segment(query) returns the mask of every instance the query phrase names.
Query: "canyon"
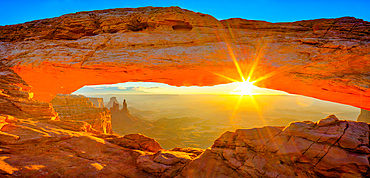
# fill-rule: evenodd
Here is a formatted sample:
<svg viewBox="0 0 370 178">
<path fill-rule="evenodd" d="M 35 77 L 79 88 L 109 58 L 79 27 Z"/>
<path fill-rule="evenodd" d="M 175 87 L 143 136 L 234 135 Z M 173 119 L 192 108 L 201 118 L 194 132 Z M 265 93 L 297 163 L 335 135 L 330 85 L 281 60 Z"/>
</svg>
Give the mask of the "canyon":
<svg viewBox="0 0 370 178">
<path fill-rule="evenodd" d="M 197 13 L 176 7 L 162 8 L 147 7 L 134 9 L 115 9 L 69 14 L 59 17 L 0 27 L 0 173 L 2 177 L 203 177 L 370 177 L 369 123 L 340 120 L 333 114 L 316 122 L 306 121 L 291 122 L 288 126 L 270 126 L 224 132 L 208 149 L 188 148 L 163 149 L 157 141 L 142 134 L 117 135 L 112 129 L 112 114 L 124 115 L 131 119 L 123 101 L 123 109 L 112 99 L 112 110 L 105 109 L 101 99 L 67 95 L 85 85 L 113 83 L 132 81 L 156 81 L 178 86 L 206 86 L 232 82 L 216 75 L 239 79 L 233 58 L 239 61 L 241 68 L 250 70 L 256 67 L 252 80 L 268 75 L 255 85 L 314 97 L 355 106 L 362 109 L 361 118 L 366 118 L 370 109 L 369 76 L 369 35 L 370 23 L 362 20 L 349 17 L 313 20 L 288 23 L 272 23 L 239 19 L 218 20 L 206 14 Z"/>
</svg>

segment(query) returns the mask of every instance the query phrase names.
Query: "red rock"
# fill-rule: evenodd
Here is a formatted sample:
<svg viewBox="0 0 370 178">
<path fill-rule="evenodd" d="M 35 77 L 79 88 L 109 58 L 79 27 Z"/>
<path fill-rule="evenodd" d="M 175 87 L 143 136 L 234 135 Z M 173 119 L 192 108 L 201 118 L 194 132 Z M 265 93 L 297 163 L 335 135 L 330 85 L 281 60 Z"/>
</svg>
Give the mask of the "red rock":
<svg viewBox="0 0 370 178">
<path fill-rule="evenodd" d="M 84 96 L 80 95 L 59 95 L 55 96 L 51 102 L 56 112 L 58 112 L 60 120 L 67 121 L 83 121 L 91 125 L 93 129 L 105 133 L 112 133 L 111 114 L 107 108 L 96 107 L 90 100 L 90 99 Z"/>
<path fill-rule="evenodd" d="M 252 80 L 265 75 L 272 76 L 255 84 L 259 86 L 346 104 L 370 110 L 369 80 L 368 75 L 370 66 L 369 57 L 369 40 L 370 22 L 348 17 L 333 19 L 322 19 L 284 23 L 272 23 L 239 19 L 231 19 L 219 21 L 209 15 L 197 13 L 175 7 L 163 8 L 148 7 L 133 9 L 116 9 L 69 14 L 59 17 L 30 22 L 22 24 L 0 27 L 1 52 L 0 56 L 8 66 L 12 67 L 27 83 L 34 87 L 35 98 L 48 103 L 58 93 L 68 94 L 85 85 L 121 83 L 129 81 L 158 82 L 179 86 L 208 86 L 232 82 L 213 74 L 216 73 L 240 80 L 239 76 L 231 59 L 230 49 L 238 61 L 243 71 L 249 70 L 254 60 L 260 59 Z"/>
<path fill-rule="evenodd" d="M 56 120 L 58 119 L 58 115 L 50 105 L 49 103 L 45 103 L 37 101 L 33 99 L 33 94 L 31 91 L 32 87 L 22 80 L 23 79 L 12 70 L 5 66 L 1 64 L 0 65 L 0 114 L 9 115 L 21 118 L 30 118 L 37 119 Z"/>
<path fill-rule="evenodd" d="M 93 103 L 95 107 L 102 108 L 106 107 L 104 105 L 103 98 L 93 98 L 89 97 L 88 99 Z"/>
<path fill-rule="evenodd" d="M 353 18 L 326 19 L 288 23 L 273 23 L 235 19 L 220 22 L 209 16 L 176 8 L 139 8 L 135 9 L 120 9 L 78 13 L 55 18 L 11 26 L 0 27 L 0 56 L 3 62 L 12 67 L 17 73 L 2 65 L 0 69 L 0 144 L 0 176 L 5 177 L 180 177 L 369 177 L 369 138 L 370 132 L 368 123 L 339 120 L 333 115 L 317 122 L 294 122 L 285 127 L 268 127 L 249 129 L 240 129 L 233 132 L 227 132 L 217 139 L 212 147 L 206 150 L 176 148 L 172 150 L 163 150 L 155 140 L 139 134 L 130 134 L 122 137 L 114 134 L 104 134 L 96 130 L 88 122 L 56 120 L 57 116 L 51 105 L 33 100 L 30 84 L 34 87 L 37 98 L 47 102 L 57 93 L 69 93 L 86 84 L 114 83 L 134 80 L 147 81 L 157 81 L 175 85 L 210 85 L 230 82 L 216 77 L 209 71 L 237 77 L 233 64 L 228 59 L 228 51 L 219 50 L 226 42 L 232 46 L 237 57 L 246 57 L 241 66 L 246 68 L 256 53 L 252 49 L 262 37 L 271 40 L 264 49 L 256 75 L 260 76 L 271 71 L 285 71 L 258 84 L 261 85 L 357 106 L 369 110 L 369 82 L 366 75 L 369 69 L 368 56 L 369 22 Z M 132 11 L 141 15 L 126 15 L 126 11 Z M 55 25 L 62 21 L 66 22 L 56 29 Z M 88 100 L 84 99 L 85 104 L 94 105 Z M 231 30 L 227 31 L 222 25 L 229 26 Z M 234 41 L 230 42 L 230 31 Z M 291 68 L 282 68 L 288 64 Z"/>
<path fill-rule="evenodd" d="M 129 134 L 122 137 L 113 137 L 107 138 L 107 140 L 123 147 L 140 150 L 154 152 L 156 152 L 162 149 L 162 147 L 153 139 L 140 134 Z"/>
<path fill-rule="evenodd" d="M 361 122 L 345 121 L 338 120 L 334 115 L 328 117 L 315 123 L 309 122 L 296 122 L 292 123 L 282 130 L 275 127 L 269 127 L 249 129 L 240 129 L 234 132 L 228 132 L 224 134 L 216 140 L 214 145 L 200 156 L 186 166 L 180 176 L 187 177 L 219 177 L 225 175 L 232 177 L 291 177 L 338 177 L 342 176 L 351 177 L 366 177 L 370 168 L 368 159 L 369 155 L 369 126 L 365 123 Z"/>
</svg>

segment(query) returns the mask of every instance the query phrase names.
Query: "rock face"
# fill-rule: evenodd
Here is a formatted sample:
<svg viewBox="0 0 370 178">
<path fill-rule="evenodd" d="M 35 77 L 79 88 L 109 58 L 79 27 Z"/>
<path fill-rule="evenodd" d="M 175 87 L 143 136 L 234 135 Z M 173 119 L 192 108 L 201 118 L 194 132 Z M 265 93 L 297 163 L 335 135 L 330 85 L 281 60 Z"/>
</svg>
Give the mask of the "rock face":
<svg viewBox="0 0 370 178">
<path fill-rule="evenodd" d="M 370 123 L 370 111 L 362 109 L 361 108 L 361 112 L 357 119 L 357 121 L 365 122 Z"/>
<path fill-rule="evenodd" d="M 27 118 L 32 117 L 33 119 L 58 120 L 58 114 L 54 110 L 49 103 L 45 103 L 33 100 L 33 94 L 31 91 L 32 87 L 22 80 L 20 76 L 18 75 L 12 70 L 0 64 L 0 114 L 12 115 L 21 118 Z"/>
<path fill-rule="evenodd" d="M 86 122 L 91 125 L 95 129 L 104 133 L 112 133 L 111 117 L 111 113 L 107 108 L 103 108 L 97 107 L 91 102 L 89 98 L 81 95 L 66 95 L 58 94 L 51 102 L 55 110 L 59 115 L 60 120 L 65 121 L 63 120 L 76 121 L 82 121 Z"/>
<path fill-rule="evenodd" d="M 89 97 L 88 99 L 93 103 L 95 107 L 102 108 L 106 107 L 104 105 L 103 98 L 93 98 Z"/>
<path fill-rule="evenodd" d="M 370 154 L 369 143 L 369 125 L 363 122 L 343 121 L 338 120 L 334 115 L 332 115 L 315 123 L 309 121 L 305 122 L 294 122 L 284 128 L 278 127 L 268 127 L 249 129 L 240 129 L 233 132 L 227 132 L 217 139 L 212 147 L 204 152 L 200 157 L 193 161 L 182 171 L 181 175 L 185 177 L 222 177 L 226 175 L 232 177 L 369 177 L 369 159 Z"/>
<path fill-rule="evenodd" d="M 87 97 L 67 95 L 58 95 L 53 101 L 58 110 L 62 111 L 59 120 L 51 105 L 32 100 L 31 87 L 10 69 L 1 65 L 0 78 L 1 82 L 0 109 L 0 177 L 38 177 L 42 176 L 51 177 L 123 177 L 170 177 L 177 175 L 186 165 L 204 151 L 197 149 L 185 149 L 177 148 L 173 150 L 163 150 L 155 140 L 139 134 L 130 134 L 122 137 L 112 134 L 105 134 L 101 131 L 95 129 L 87 122 L 74 119 L 82 110 L 91 113 L 101 108 L 94 107 L 92 102 Z M 71 117 L 66 119 L 67 115 Z"/>
<path fill-rule="evenodd" d="M 160 8 L 148 7 L 133 9 L 116 9 L 69 14 L 59 17 L 29 22 L 22 24 L 0 27 L 0 58 L 4 64 L 12 68 L 29 84 L 34 87 L 36 99 L 48 102 L 58 93 L 68 94 L 87 84 L 97 84 L 120 83 L 130 81 L 160 82 L 178 86 L 196 85 L 200 86 L 220 84 L 232 82 L 214 73 L 241 80 L 232 59 L 239 61 L 241 69 L 247 74 L 250 69 L 255 68 L 252 80 L 266 76 L 255 85 L 351 105 L 370 110 L 370 82 L 369 42 L 370 23 L 359 19 L 348 17 L 333 19 L 322 19 L 284 23 L 271 23 L 260 21 L 237 19 L 231 19 L 220 21 L 206 14 L 197 13 L 176 7 Z"/>
</svg>

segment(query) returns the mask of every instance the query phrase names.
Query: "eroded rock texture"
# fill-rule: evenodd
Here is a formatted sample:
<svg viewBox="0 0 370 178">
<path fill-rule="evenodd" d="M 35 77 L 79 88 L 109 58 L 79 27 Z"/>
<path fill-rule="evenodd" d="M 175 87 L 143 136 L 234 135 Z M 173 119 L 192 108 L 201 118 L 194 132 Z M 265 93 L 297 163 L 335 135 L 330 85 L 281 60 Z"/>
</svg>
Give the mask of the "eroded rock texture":
<svg viewBox="0 0 370 178">
<path fill-rule="evenodd" d="M 45 103 L 37 101 L 33 99 L 33 92 L 31 91 L 32 87 L 22 80 L 20 76 L 15 73 L 15 72 L 4 65 L 0 64 L 0 114 L 12 115 L 21 118 L 31 118 L 35 119 L 58 120 L 58 114 L 54 110 L 49 103 Z"/>
<path fill-rule="evenodd" d="M 104 133 L 112 133 L 111 112 L 106 108 L 96 107 L 90 99 L 82 95 L 65 95 L 59 94 L 52 99 L 51 103 L 56 112 L 59 114 L 59 119 L 63 121 L 65 120 L 74 121 L 83 121 L 89 123 L 95 129 Z"/>
<path fill-rule="evenodd" d="M 106 107 L 104 105 L 103 98 L 93 98 L 89 97 L 88 99 L 93 103 L 95 107 L 102 108 Z"/>
<path fill-rule="evenodd" d="M 62 106 L 60 121 L 50 105 L 32 100 L 29 86 L 16 74 L 2 65 L 1 77 L 0 130 L 0 177 L 140 177 L 173 176 L 178 174 L 186 164 L 203 152 L 198 149 L 185 149 L 163 150 L 155 140 L 139 134 L 133 134 L 122 136 L 111 134 L 106 134 L 94 128 L 87 122 L 74 119 L 66 119 L 67 116 L 76 116 L 76 109 L 84 111 L 94 105 L 85 97 L 62 95 L 57 96 L 53 103 Z M 33 112 L 28 112 L 31 107 Z"/>
<path fill-rule="evenodd" d="M 34 87 L 36 99 L 48 102 L 58 93 L 70 93 L 87 84 L 102 84 L 135 81 L 160 82 L 178 86 L 199 85 L 197 86 L 212 85 L 231 82 L 214 73 L 241 80 L 231 59 L 235 57 L 239 62 L 242 69 L 246 74 L 257 63 L 252 80 L 265 76 L 269 76 L 255 85 L 314 97 L 331 101 L 348 104 L 370 110 L 369 80 L 370 73 L 369 46 L 370 23 L 359 19 L 348 17 L 333 19 L 323 19 L 283 23 L 275 23 L 238 19 L 219 21 L 211 16 L 186 10 L 177 7 L 159 8 L 149 7 L 133 9 L 116 9 L 69 14 L 60 17 L 29 22 L 23 24 L 0 27 L 0 58 L 3 63 L 11 67 L 28 83 Z"/>
<path fill-rule="evenodd" d="M 94 131 L 89 131 L 78 127 L 78 122 L 70 121 L 37 121 L 18 119 L 10 116 L 0 115 L 0 144 L 0 176 L 3 177 L 98 177 L 174 177 L 186 165 L 203 151 L 195 149 L 190 149 L 162 150 L 159 144 L 154 140 L 138 134 L 127 135 L 123 137 L 115 135 L 109 135 Z M 74 130 L 66 129 L 66 125 L 69 127 L 74 124 Z"/>
<path fill-rule="evenodd" d="M 224 176 L 237 177 L 369 177 L 369 135 L 370 131 L 367 123 L 348 121 L 340 121 L 333 115 L 326 118 L 315 123 L 310 121 L 302 122 L 294 122 L 284 128 L 280 127 L 268 127 L 249 129 L 240 129 L 233 132 L 227 132 L 217 139 L 212 147 L 208 149 L 198 158 L 189 164 L 183 171 L 181 175 L 185 177 L 220 177 Z"/>
<path fill-rule="evenodd" d="M 0 175 L 11 177 L 21 176 L 74 177 L 85 176 L 113 177 L 252 177 L 369 177 L 369 127 L 367 123 L 338 120 L 334 115 L 317 122 L 295 122 L 285 127 L 268 127 L 249 129 L 240 129 L 233 132 L 227 132 L 217 139 L 211 148 L 205 150 L 190 148 L 176 148 L 169 150 L 164 150 L 155 140 L 139 134 L 131 134 L 123 136 L 102 133 L 93 129 L 88 130 L 80 125 L 79 121 L 28 120 L 15 118 L 8 115 L 0 115 Z"/>
</svg>

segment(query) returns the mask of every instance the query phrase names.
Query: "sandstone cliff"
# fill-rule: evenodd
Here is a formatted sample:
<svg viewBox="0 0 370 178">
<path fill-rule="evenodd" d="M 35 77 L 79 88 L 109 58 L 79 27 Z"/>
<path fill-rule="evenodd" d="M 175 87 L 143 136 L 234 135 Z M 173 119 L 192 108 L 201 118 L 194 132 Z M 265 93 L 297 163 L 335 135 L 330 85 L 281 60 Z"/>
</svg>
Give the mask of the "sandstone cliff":
<svg viewBox="0 0 370 178">
<path fill-rule="evenodd" d="M 111 117 L 111 113 L 107 108 L 103 108 L 97 107 L 91 102 L 89 98 L 81 95 L 66 95 L 58 94 L 51 102 L 55 110 L 59 115 L 60 120 L 65 121 L 63 120 L 72 121 L 83 121 L 91 124 L 93 128 L 104 133 L 112 133 Z"/>
<path fill-rule="evenodd" d="M 89 97 L 88 99 L 93 103 L 95 107 L 102 108 L 106 107 L 104 105 L 103 98 L 93 98 Z"/>
<path fill-rule="evenodd" d="M 195 85 L 199 86 L 220 84 L 232 82 L 214 73 L 241 80 L 231 58 L 238 60 L 242 69 L 246 73 L 256 65 L 252 80 L 265 76 L 264 80 L 258 81 L 256 85 L 350 105 L 370 110 L 370 82 L 369 41 L 370 23 L 359 19 L 349 17 L 311 20 L 288 23 L 276 23 L 239 19 L 232 19 L 220 21 L 206 14 L 197 13 L 176 7 L 161 8 L 147 7 L 134 9 L 115 9 L 69 14 L 54 18 L 34 21 L 21 24 L 0 27 L 0 58 L 3 63 L 11 67 L 29 84 L 34 87 L 36 99 L 48 102 L 58 93 L 68 94 L 87 84 L 120 83 L 130 81 L 160 82 L 178 86 Z"/>
<path fill-rule="evenodd" d="M 22 80 L 20 76 L 18 75 L 12 70 L 4 66 L 0 62 L 0 114 L 12 115 L 21 118 L 28 118 L 39 119 L 54 120 L 58 119 L 58 114 L 54 110 L 49 103 L 45 103 L 33 100 L 33 94 L 31 90 L 32 87 Z"/>
</svg>

